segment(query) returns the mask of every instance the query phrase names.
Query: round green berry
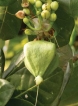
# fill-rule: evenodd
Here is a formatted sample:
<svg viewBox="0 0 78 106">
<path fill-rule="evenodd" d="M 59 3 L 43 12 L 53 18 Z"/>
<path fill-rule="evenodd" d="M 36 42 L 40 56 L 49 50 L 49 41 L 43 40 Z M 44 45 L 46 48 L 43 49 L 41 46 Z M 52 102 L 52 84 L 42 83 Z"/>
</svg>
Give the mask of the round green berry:
<svg viewBox="0 0 78 106">
<path fill-rule="evenodd" d="M 57 19 L 57 15 L 54 13 L 53 12 L 50 16 L 50 20 L 53 21 L 55 21 Z"/>
<path fill-rule="evenodd" d="M 28 8 L 24 8 L 23 10 L 26 15 L 30 15 L 30 10 Z"/>
<path fill-rule="evenodd" d="M 41 8 L 42 6 L 42 2 L 39 0 L 35 2 L 36 9 L 37 8 Z"/>
<path fill-rule="evenodd" d="M 47 3 L 47 10 L 50 11 L 51 9 L 50 3 Z"/>
<path fill-rule="evenodd" d="M 47 3 L 42 5 L 42 10 L 46 10 L 50 11 L 51 10 L 50 3 Z"/>
<path fill-rule="evenodd" d="M 46 10 L 47 9 L 47 5 L 45 4 L 42 5 L 42 10 Z"/>
<path fill-rule="evenodd" d="M 34 4 L 35 2 L 35 0 L 27 0 L 30 2 L 28 3 Z"/>
<path fill-rule="evenodd" d="M 30 29 L 26 29 L 25 32 L 26 35 L 32 35 L 32 30 Z"/>
<path fill-rule="evenodd" d="M 57 1 L 53 1 L 51 4 L 51 9 L 55 11 L 58 9 L 59 5 Z"/>
<path fill-rule="evenodd" d="M 23 22 L 26 24 L 30 23 L 29 22 L 29 20 L 26 16 L 24 19 L 23 17 Z"/>
<path fill-rule="evenodd" d="M 47 10 L 43 10 L 41 13 L 42 18 L 44 19 L 48 19 L 50 16 L 50 12 Z"/>
</svg>

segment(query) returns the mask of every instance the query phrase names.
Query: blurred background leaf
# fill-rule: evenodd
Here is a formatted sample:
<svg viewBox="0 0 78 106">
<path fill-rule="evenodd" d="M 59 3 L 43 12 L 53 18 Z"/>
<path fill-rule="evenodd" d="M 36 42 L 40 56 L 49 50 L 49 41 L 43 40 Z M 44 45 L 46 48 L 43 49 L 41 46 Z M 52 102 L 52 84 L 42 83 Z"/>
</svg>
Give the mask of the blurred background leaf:
<svg viewBox="0 0 78 106">
<path fill-rule="evenodd" d="M 0 6 L 0 38 L 5 39 L 3 40 L 11 39 L 17 36 L 21 26 L 21 22 L 23 22 L 17 18 L 16 18 L 14 14 L 19 10 L 22 9 L 21 6 L 21 0 L 20 0 L 13 2 L 10 0 L 6 1 L 9 3 L 10 2 L 12 2 L 12 3 L 11 5 L 7 6 Z"/>
<path fill-rule="evenodd" d="M 72 17 L 74 17 L 72 18 L 78 17 L 78 0 L 57 0 L 65 11 Z"/>
<path fill-rule="evenodd" d="M 7 102 L 8 102 L 12 95 L 15 89 L 13 85 L 12 85 L 7 81 L 3 79 L 0 79 L 0 106 L 5 106 Z"/>
<path fill-rule="evenodd" d="M 15 2 L 17 1 L 15 0 L 0 0 L 0 6 L 6 6 L 10 5 Z"/>
<path fill-rule="evenodd" d="M 58 106 L 78 106 L 78 66 L 74 68 L 74 70 L 71 74 L 70 80 L 69 81 L 67 85 L 65 90 L 64 91 L 63 96 L 62 94 L 60 105 Z"/>
<path fill-rule="evenodd" d="M 72 30 L 74 26 L 74 19 L 68 14 L 64 11 L 65 10 L 61 8 L 63 7 L 59 6 L 58 10 L 56 11 L 57 17 L 57 19 L 53 26 L 54 31 L 55 29 L 56 37 L 57 41 L 59 46 L 61 47 L 67 45 L 69 42 L 70 37 L 72 32 Z"/>
</svg>

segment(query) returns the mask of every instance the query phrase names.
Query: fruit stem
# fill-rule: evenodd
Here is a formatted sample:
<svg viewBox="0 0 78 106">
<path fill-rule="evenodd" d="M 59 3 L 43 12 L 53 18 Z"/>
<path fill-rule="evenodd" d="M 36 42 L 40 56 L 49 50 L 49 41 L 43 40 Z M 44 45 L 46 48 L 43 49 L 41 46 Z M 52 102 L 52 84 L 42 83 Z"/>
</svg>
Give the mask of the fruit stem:
<svg viewBox="0 0 78 106">
<path fill-rule="evenodd" d="M 38 95 L 39 91 L 39 85 L 37 86 L 37 90 L 36 97 L 35 106 L 37 106 Z"/>
<path fill-rule="evenodd" d="M 37 28 L 32 27 L 30 23 L 29 23 L 27 24 L 26 24 L 31 30 L 38 31 L 42 28 L 41 27 Z"/>
<path fill-rule="evenodd" d="M 75 47 L 73 45 L 75 41 L 77 34 L 76 26 L 75 24 L 71 34 L 69 44 L 71 48 L 73 56 L 75 55 Z"/>
<path fill-rule="evenodd" d="M 77 35 L 76 28 L 76 26 L 74 26 L 73 30 L 70 37 L 69 45 L 72 46 L 73 46 L 74 43 Z"/>
<path fill-rule="evenodd" d="M 38 28 L 35 28 L 34 26 L 30 25 L 33 24 L 33 21 L 31 21 L 30 17 L 29 17 L 29 23 L 26 24 L 31 30 L 38 31 L 41 29 L 41 24 L 40 25 Z M 40 18 L 39 18 L 39 23 L 41 23 Z M 32 23 L 30 24 L 30 23 Z"/>
<path fill-rule="evenodd" d="M 40 85 L 41 82 L 43 82 L 43 78 L 39 75 L 36 77 L 35 78 L 36 85 Z"/>
<path fill-rule="evenodd" d="M 49 31 L 51 29 L 54 22 L 51 22 L 50 25 L 46 30 L 44 28 L 44 31 Z"/>
</svg>

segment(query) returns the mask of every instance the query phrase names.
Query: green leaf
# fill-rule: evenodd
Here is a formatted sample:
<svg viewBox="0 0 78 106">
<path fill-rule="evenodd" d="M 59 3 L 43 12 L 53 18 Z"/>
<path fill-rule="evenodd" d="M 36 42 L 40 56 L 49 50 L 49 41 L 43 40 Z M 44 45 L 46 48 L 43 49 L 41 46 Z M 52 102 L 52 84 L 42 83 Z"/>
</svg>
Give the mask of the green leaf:
<svg viewBox="0 0 78 106">
<path fill-rule="evenodd" d="M 17 56 L 16 54 L 12 60 L 11 59 L 11 64 L 10 65 L 7 69 L 3 74 L 2 78 L 5 78 L 10 75 L 22 68 L 24 66 L 24 62 L 23 61 L 24 57 L 23 52 L 19 52 L 18 54 L 17 52 Z"/>
<path fill-rule="evenodd" d="M 7 81 L 3 79 L 0 79 L 0 106 L 5 106 L 7 102 L 8 102 L 11 97 L 13 93 L 15 88 L 13 87 L 15 86 L 13 86 Z"/>
<path fill-rule="evenodd" d="M 4 71 L 5 59 L 4 54 L 2 49 L 0 49 L 0 78 L 1 78 Z"/>
<path fill-rule="evenodd" d="M 0 6 L 6 6 L 10 5 L 16 1 L 17 0 L 0 0 Z"/>
<path fill-rule="evenodd" d="M 58 57 L 57 53 L 49 65 L 43 76 L 43 78 L 46 78 L 50 76 L 50 74 L 51 76 L 54 70 L 55 72 L 55 70 L 59 65 L 59 55 Z"/>
<path fill-rule="evenodd" d="M 70 14 L 69 16 L 60 6 L 56 13 L 57 15 L 57 19 L 55 23 L 54 24 L 53 28 L 55 31 L 56 39 L 58 43 L 58 45 L 61 46 L 59 47 L 64 46 L 68 44 L 70 39 L 70 35 L 71 35 L 74 24 L 74 20 L 71 16 L 70 18 Z"/>
<path fill-rule="evenodd" d="M 25 100 L 21 99 L 11 99 L 7 104 L 6 106 L 35 106 L 33 104 Z"/>
<path fill-rule="evenodd" d="M 49 104 L 50 104 L 54 101 L 58 94 L 60 90 L 63 78 L 63 74 L 62 69 L 61 71 L 58 67 L 58 70 L 54 71 L 54 73 L 49 77 L 45 79 L 44 80 L 41 84 L 39 88 L 38 104 L 38 106 L 43 106 L 44 105 L 49 106 Z M 26 90 L 15 96 L 15 98 L 23 98 L 23 99 L 28 101 L 34 104 L 35 104 L 36 92 L 36 88 L 35 90 L 36 86 L 33 86 L 31 87 Z M 33 81 L 31 80 L 35 81 L 33 80 L 35 79 L 31 79 L 31 76 L 29 81 L 28 79 L 27 82 L 25 78 L 26 84 L 26 85 L 31 83 Z M 24 85 L 25 87 L 25 84 Z"/>
<path fill-rule="evenodd" d="M 34 78 L 24 66 L 23 68 L 22 68 L 14 73 L 14 74 L 8 77 L 7 78 L 8 81 L 13 85 L 14 85 L 17 90 L 26 90 L 33 86 L 34 84 L 35 86 L 34 79 Z"/>
<path fill-rule="evenodd" d="M 51 76 L 52 77 L 50 77 L 46 79 L 45 80 L 41 85 L 40 87 L 39 96 L 39 101 L 41 101 L 41 103 L 46 104 L 44 105 L 48 106 L 54 101 L 58 94 L 61 88 L 62 83 L 63 79 L 63 74 L 62 70 L 58 68 L 58 69 L 55 70 Z M 41 96 L 42 98 L 43 99 L 40 98 Z"/>
<path fill-rule="evenodd" d="M 58 0 L 58 1 L 61 5 L 64 10 L 70 15 L 74 18 L 78 16 L 78 0 Z"/>
<path fill-rule="evenodd" d="M 21 4 L 21 0 L 19 0 L 15 2 L 11 5 L 9 6 L 0 6 L 0 38 L 4 39 L 5 40 L 13 38 L 17 36 L 21 26 L 21 20 L 19 20 L 19 19 L 15 17 L 15 13 L 19 10 L 21 9 L 21 5 L 19 4 Z"/>
<path fill-rule="evenodd" d="M 11 84 L 15 86 L 16 90 L 20 91 L 19 92 L 19 93 L 14 94 L 13 98 L 16 97 L 14 98 L 24 97 L 22 98 L 26 99 L 25 97 L 26 93 L 28 95 L 28 99 L 27 100 L 32 103 L 34 104 L 35 103 L 36 91 L 35 87 L 36 87 L 35 85 L 34 78 L 28 71 L 24 66 L 19 68 L 21 69 L 19 70 L 20 69 L 15 70 L 17 71 L 13 73 L 6 77 L 6 78 Z M 45 79 L 44 80 L 42 84 L 41 83 L 39 91 L 38 104 L 40 106 L 44 106 L 41 104 L 46 104 L 46 106 L 54 101 L 58 94 L 60 90 L 62 82 L 63 77 L 63 73 L 61 69 L 57 68 L 50 76 Z M 16 63 L 17 58 L 13 60 L 16 60 L 11 63 L 11 64 Z M 51 69 L 47 70 L 50 71 L 50 70 Z M 19 57 L 18 55 L 17 57 Z M 42 96 L 42 100 L 41 98 Z M 18 61 L 17 62 L 18 64 Z"/>
<path fill-rule="evenodd" d="M 50 106 L 58 106 L 59 103 L 62 95 L 67 84 L 69 80 L 72 69 L 71 64 L 71 62 L 68 62 L 66 70 L 64 76 L 62 85 L 60 91 L 58 95 L 54 101 Z"/>
<path fill-rule="evenodd" d="M 73 72 L 72 73 L 69 81 L 67 85 L 65 90 L 64 91 L 63 96 L 62 94 L 60 105 L 58 106 L 78 106 L 78 66 L 76 67 L 75 67 Z"/>
<path fill-rule="evenodd" d="M 65 72 L 66 68 L 65 71 L 64 68 L 68 62 L 73 56 L 71 48 L 69 45 L 66 45 L 57 49 L 57 52 L 59 56 L 59 67 L 62 68 Z"/>
</svg>

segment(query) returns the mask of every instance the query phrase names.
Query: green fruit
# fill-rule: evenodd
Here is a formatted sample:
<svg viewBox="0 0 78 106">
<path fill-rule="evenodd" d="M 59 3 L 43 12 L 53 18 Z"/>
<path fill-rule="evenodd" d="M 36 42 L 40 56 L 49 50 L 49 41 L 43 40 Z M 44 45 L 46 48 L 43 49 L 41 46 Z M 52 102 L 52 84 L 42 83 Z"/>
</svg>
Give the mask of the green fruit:
<svg viewBox="0 0 78 106">
<path fill-rule="evenodd" d="M 33 33 L 34 32 L 30 29 L 26 29 L 25 32 L 26 35 L 32 35 Z"/>
<path fill-rule="evenodd" d="M 35 0 L 27 0 L 30 2 L 28 3 L 34 4 L 35 2 Z"/>
<path fill-rule="evenodd" d="M 47 10 L 47 5 L 45 4 L 42 5 L 42 10 Z"/>
<path fill-rule="evenodd" d="M 51 10 L 50 3 L 47 3 L 47 10 L 50 11 Z"/>
<path fill-rule="evenodd" d="M 53 59 L 55 55 L 56 51 L 56 47 L 54 43 L 49 42 L 45 41 L 30 41 L 32 42 L 28 42 L 28 43 L 24 45 L 24 55 L 25 57 L 24 62 L 26 67 L 35 78 L 36 76 L 38 80 L 39 78 L 40 76 L 41 78 L 40 81 L 43 81 L 41 79 L 44 79 L 42 77 L 44 74 L 50 63 Z M 38 75 L 39 77 L 37 77 Z M 36 81 L 37 83 L 37 80 Z"/>
<path fill-rule="evenodd" d="M 47 3 L 42 5 L 42 10 L 46 10 L 50 11 L 51 10 L 50 3 Z"/>
<path fill-rule="evenodd" d="M 26 16 L 24 19 L 23 17 L 23 22 L 26 24 L 30 23 L 29 22 L 29 20 Z"/>
<path fill-rule="evenodd" d="M 41 13 L 42 18 L 44 19 L 48 19 L 50 16 L 50 12 L 47 10 L 43 10 Z"/>
<path fill-rule="evenodd" d="M 23 10 L 26 15 L 30 15 L 30 10 L 28 8 L 24 8 Z"/>
<path fill-rule="evenodd" d="M 5 43 L 5 41 L 1 39 L 0 40 L 0 49 L 3 48 L 3 47 Z"/>
<path fill-rule="evenodd" d="M 42 2 L 39 0 L 35 2 L 35 7 L 37 8 L 41 8 L 42 6 Z"/>
<path fill-rule="evenodd" d="M 57 19 L 57 15 L 54 13 L 53 12 L 50 16 L 50 20 L 53 21 L 55 21 Z"/>
<path fill-rule="evenodd" d="M 55 11 L 58 9 L 59 5 L 57 1 L 53 1 L 51 4 L 51 9 Z"/>
</svg>

